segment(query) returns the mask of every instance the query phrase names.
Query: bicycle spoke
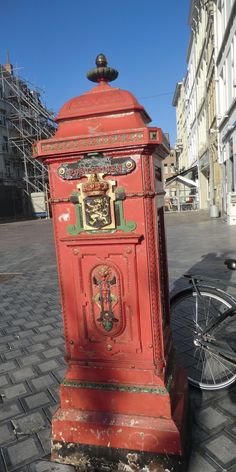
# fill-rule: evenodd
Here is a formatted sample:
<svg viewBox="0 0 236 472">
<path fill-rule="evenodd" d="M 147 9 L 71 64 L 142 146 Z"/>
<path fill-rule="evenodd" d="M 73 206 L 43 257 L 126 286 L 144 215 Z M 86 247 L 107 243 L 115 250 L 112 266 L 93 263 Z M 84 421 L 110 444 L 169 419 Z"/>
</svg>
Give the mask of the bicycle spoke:
<svg viewBox="0 0 236 472">
<path fill-rule="evenodd" d="M 205 368 L 207 372 L 208 369 L 210 373 L 213 381 L 215 385 L 215 382 L 216 384 L 215 380 L 211 367 L 209 360 L 207 360 L 207 356 L 205 352 L 205 355 L 204 364 L 201 377 L 201 381 L 203 382 L 207 376 L 203 377 L 203 374 L 205 374 Z"/>
<path fill-rule="evenodd" d="M 209 349 L 201 345 L 201 334 L 213 320 L 219 318 L 224 312 L 232 307 L 230 300 L 215 289 L 202 287 L 199 296 L 193 289 L 189 289 L 182 292 L 182 296 L 176 296 L 175 302 L 171 308 L 171 314 L 173 325 L 173 339 L 176 344 L 176 349 L 180 356 L 180 360 L 186 368 L 190 382 L 204 389 L 218 389 L 231 384 L 236 378 L 236 362 L 235 365 L 219 354 L 210 350 L 211 337 L 208 338 L 209 345 Z M 228 317 L 221 321 L 214 329 L 214 346 L 217 347 L 217 339 L 219 336 L 219 341 L 224 341 L 225 348 L 230 353 L 232 348 L 236 350 L 236 341 L 234 346 L 232 334 L 232 330 L 235 331 L 232 325 L 232 319 L 236 323 L 236 315 L 235 318 Z M 175 332 L 175 326 L 179 328 Z"/>
<path fill-rule="evenodd" d="M 216 315 L 215 317 L 218 318 L 222 313 L 223 312 L 218 309 L 217 308 L 215 305 L 215 301 L 212 299 L 211 298 L 212 302 L 211 305 L 213 309 L 214 310 Z M 212 317 L 213 319 L 213 316 Z"/>
</svg>

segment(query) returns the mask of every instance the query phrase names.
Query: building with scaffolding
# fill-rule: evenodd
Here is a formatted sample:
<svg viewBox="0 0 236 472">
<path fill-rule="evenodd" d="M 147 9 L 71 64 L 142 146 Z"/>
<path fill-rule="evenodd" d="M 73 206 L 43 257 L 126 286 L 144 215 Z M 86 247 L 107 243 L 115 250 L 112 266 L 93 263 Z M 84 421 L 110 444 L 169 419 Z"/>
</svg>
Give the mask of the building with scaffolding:
<svg viewBox="0 0 236 472">
<path fill-rule="evenodd" d="M 41 163 L 32 158 L 32 145 L 35 141 L 48 138 L 54 134 L 55 129 L 55 125 L 53 121 L 53 113 L 42 104 L 40 91 L 14 73 L 13 66 L 9 63 L 4 65 L 0 65 L 0 218 L 6 218 L 29 217 L 34 215 L 41 216 L 45 216 L 49 213 L 48 204 L 48 180 L 46 167 Z"/>
</svg>

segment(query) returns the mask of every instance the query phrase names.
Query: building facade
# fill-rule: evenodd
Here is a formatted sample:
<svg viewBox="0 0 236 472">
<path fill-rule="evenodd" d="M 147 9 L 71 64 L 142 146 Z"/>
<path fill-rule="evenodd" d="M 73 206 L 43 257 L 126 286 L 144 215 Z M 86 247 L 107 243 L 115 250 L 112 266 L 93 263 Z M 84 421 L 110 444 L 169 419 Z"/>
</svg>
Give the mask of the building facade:
<svg viewBox="0 0 236 472">
<path fill-rule="evenodd" d="M 235 192 L 235 173 L 236 163 L 235 159 L 236 133 L 236 0 L 192 0 L 190 4 L 189 24 L 190 28 L 190 34 L 189 47 L 187 53 L 187 73 L 181 84 L 181 95 L 179 91 L 181 83 L 177 84 L 174 96 L 173 104 L 176 108 L 177 136 L 176 149 L 178 154 L 180 142 L 184 143 L 187 138 L 186 148 L 181 150 L 178 162 L 180 172 L 184 154 L 185 167 L 190 170 L 195 164 L 198 170 L 199 192 L 199 204 L 202 209 L 217 207 L 222 214 L 227 213 L 228 198 L 229 194 Z M 185 113 L 186 127 L 179 126 L 179 117 L 181 113 Z"/>
<path fill-rule="evenodd" d="M 176 117 L 177 139 L 175 148 L 176 156 L 176 166 L 179 171 L 182 171 L 188 168 L 188 163 L 187 140 L 186 122 L 185 103 L 185 86 L 184 82 L 179 82 L 176 87 L 172 104 L 176 107 Z"/>
<path fill-rule="evenodd" d="M 219 160 L 221 167 L 221 188 L 222 208 L 225 213 L 229 214 L 229 195 L 236 192 L 236 0 L 217 0 L 215 6 L 215 27 L 216 49 L 217 91 L 217 120 L 216 127 L 218 135 L 219 145 Z"/>
<path fill-rule="evenodd" d="M 32 143 L 38 139 L 46 138 L 52 135 L 54 131 L 54 127 L 52 121 L 52 115 L 42 103 L 39 91 L 32 87 L 23 79 L 15 75 L 12 65 L 9 63 L 4 65 L 0 65 L 0 218 L 10 218 L 31 216 L 34 212 L 31 195 L 39 193 L 46 195 L 47 191 L 47 171 L 45 167 L 31 158 L 32 154 Z"/>
</svg>

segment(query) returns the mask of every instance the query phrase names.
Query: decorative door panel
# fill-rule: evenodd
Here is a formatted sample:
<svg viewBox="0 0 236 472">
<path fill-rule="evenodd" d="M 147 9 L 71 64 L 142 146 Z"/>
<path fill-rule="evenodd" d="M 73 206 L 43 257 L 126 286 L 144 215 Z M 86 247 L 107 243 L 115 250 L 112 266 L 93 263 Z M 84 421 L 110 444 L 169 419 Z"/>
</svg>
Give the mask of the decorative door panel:
<svg viewBox="0 0 236 472">
<path fill-rule="evenodd" d="M 140 334 L 140 318 L 137 285 L 136 250 L 136 244 L 121 244 L 118 238 L 116 244 L 106 245 L 102 244 L 95 247 L 87 245 L 70 248 L 73 262 L 74 294 L 76 301 L 76 321 L 78 336 L 78 345 L 73 348 L 74 355 L 80 359 L 90 359 L 109 358 L 114 355 L 123 357 L 128 353 L 141 354 L 142 348 Z"/>
</svg>

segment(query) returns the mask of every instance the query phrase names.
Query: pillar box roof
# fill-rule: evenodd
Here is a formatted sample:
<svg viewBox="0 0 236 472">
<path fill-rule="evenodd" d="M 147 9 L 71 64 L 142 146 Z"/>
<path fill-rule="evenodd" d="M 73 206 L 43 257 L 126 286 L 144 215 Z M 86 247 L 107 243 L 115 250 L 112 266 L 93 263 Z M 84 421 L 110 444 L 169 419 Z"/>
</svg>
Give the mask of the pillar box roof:
<svg viewBox="0 0 236 472">
<path fill-rule="evenodd" d="M 79 96 L 72 98 L 63 105 L 55 119 L 58 124 L 58 128 L 55 134 L 52 138 L 36 143 L 33 147 L 33 153 L 34 157 L 49 157 L 49 155 L 58 153 L 63 154 L 64 150 L 68 154 L 72 154 L 72 149 L 78 153 L 79 150 L 88 152 L 94 149 L 112 148 L 118 145 L 126 146 L 128 144 L 149 144 L 150 139 L 153 144 L 161 144 L 165 155 L 169 152 L 168 143 L 160 128 L 148 128 L 147 126 L 152 119 L 130 91 L 122 90 L 116 87 L 113 87 L 108 83 L 117 78 L 118 72 L 114 69 L 107 66 L 107 60 L 103 54 L 99 54 L 96 59 L 96 65 L 98 66 L 87 73 L 88 79 L 98 84 L 95 87 Z M 127 135 L 127 140 L 123 132 L 129 133 L 136 133 L 136 137 Z M 115 138 L 119 132 L 119 139 Z"/>
<path fill-rule="evenodd" d="M 151 120 L 143 107 L 130 92 L 113 87 L 104 81 L 100 81 L 94 88 L 87 92 L 66 102 L 59 112 L 55 120 L 59 125 L 57 133 L 57 137 L 62 136 L 67 136 L 83 134 L 94 134 L 95 132 L 110 131 L 120 129 L 140 128 L 147 125 Z"/>
</svg>

